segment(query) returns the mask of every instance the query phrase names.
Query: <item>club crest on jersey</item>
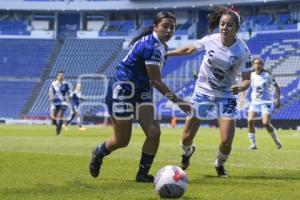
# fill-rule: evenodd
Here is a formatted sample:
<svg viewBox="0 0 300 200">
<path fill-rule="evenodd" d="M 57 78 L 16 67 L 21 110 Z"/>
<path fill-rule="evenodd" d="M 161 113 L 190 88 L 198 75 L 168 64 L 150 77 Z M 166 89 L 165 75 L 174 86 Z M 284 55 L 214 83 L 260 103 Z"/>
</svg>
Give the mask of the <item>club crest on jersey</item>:
<svg viewBox="0 0 300 200">
<path fill-rule="evenodd" d="M 230 56 L 229 61 L 230 66 L 232 67 L 237 64 L 238 58 L 237 56 Z"/>
</svg>

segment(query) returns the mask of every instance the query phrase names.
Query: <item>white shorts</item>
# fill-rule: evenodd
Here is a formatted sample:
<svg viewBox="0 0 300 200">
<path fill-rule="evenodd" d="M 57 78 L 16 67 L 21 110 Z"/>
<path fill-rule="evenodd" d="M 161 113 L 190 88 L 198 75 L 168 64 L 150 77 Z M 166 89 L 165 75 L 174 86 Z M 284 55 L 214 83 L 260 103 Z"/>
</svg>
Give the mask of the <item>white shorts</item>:
<svg viewBox="0 0 300 200">
<path fill-rule="evenodd" d="M 216 118 L 222 117 L 226 117 L 232 119 L 236 119 L 237 110 L 236 109 L 237 103 L 235 98 L 217 97 L 212 97 L 198 92 L 194 92 L 191 101 L 196 112 L 195 115 L 198 119 L 207 120 L 218 119 Z"/>
<path fill-rule="evenodd" d="M 273 109 L 273 104 L 271 103 L 251 103 L 249 107 L 249 108 L 248 112 L 252 112 L 264 114 L 268 114 L 270 115 Z"/>
<path fill-rule="evenodd" d="M 67 110 L 68 106 L 66 105 L 59 105 L 51 104 L 50 109 L 50 111 L 56 110 L 60 110 L 64 111 Z"/>
</svg>

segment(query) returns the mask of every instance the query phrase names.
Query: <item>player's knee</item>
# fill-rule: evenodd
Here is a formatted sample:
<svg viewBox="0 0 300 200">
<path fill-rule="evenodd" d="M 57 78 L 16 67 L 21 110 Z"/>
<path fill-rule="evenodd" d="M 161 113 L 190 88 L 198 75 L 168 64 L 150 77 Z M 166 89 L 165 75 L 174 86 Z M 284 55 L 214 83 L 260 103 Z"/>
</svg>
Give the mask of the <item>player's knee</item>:
<svg viewBox="0 0 300 200">
<path fill-rule="evenodd" d="M 161 133 L 160 129 L 159 128 L 155 126 L 151 126 L 147 132 L 147 137 L 148 139 L 153 141 L 158 140 L 159 140 Z"/>
<path fill-rule="evenodd" d="M 193 140 L 193 134 L 192 133 L 188 131 L 184 131 L 182 137 L 182 139 L 184 143 L 188 143 Z"/>
<path fill-rule="evenodd" d="M 128 146 L 129 142 L 129 140 L 118 140 L 116 144 L 118 148 L 124 148 Z"/>
<path fill-rule="evenodd" d="M 264 126 L 269 126 L 270 122 L 269 124 L 269 120 L 262 120 L 263 127 Z"/>
<path fill-rule="evenodd" d="M 249 126 L 254 125 L 254 120 L 252 119 L 248 119 L 248 125 L 251 125 Z"/>
</svg>

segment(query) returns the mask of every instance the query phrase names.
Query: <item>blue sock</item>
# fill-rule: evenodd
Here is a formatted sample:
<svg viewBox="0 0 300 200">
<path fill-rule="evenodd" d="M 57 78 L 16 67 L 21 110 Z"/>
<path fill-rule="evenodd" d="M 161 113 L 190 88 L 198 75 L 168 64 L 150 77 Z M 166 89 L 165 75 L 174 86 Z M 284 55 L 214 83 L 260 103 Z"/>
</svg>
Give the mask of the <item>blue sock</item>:
<svg viewBox="0 0 300 200">
<path fill-rule="evenodd" d="M 62 120 L 58 120 L 57 123 L 58 129 L 61 130 L 63 120 L 62 122 Z"/>
<path fill-rule="evenodd" d="M 107 148 L 105 142 L 103 142 L 100 147 L 99 145 L 96 149 L 96 155 L 101 157 L 102 158 L 105 156 L 109 155 L 111 153 Z"/>
<path fill-rule="evenodd" d="M 152 155 L 146 154 L 142 152 L 141 159 L 140 161 L 138 174 L 147 175 L 150 169 L 152 164 L 155 157 L 155 155 Z"/>
<path fill-rule="evenodd" d="M 69 119 L 65 125 L 66 126 L 70 123 L 72 123 L 70 122 L 74 119 L 75 115 L 76 114 L 72 114 L 71 118 Z"/>
<path fill-rule="evenodd" d="M 56 126 L 57 126 L 57 123 L 55 119 L 52 119 L 52 124 Z"/>
</svg>

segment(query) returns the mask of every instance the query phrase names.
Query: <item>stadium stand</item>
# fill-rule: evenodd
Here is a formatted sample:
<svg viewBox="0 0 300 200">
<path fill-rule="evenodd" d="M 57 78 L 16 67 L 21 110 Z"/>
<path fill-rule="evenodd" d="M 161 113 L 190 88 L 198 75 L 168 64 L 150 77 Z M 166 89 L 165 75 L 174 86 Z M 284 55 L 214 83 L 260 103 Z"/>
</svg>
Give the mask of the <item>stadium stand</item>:
<svg viewBox="0 0 300 200">
<path fill-rule="evenodd" d="M 0 35 L 30 35 L 30 31 L 27 30 L 27 25 L 25 21 L 14 21 L 2 20 L 4 21 L 0 21 Z"/>
<path fill-rule="evenodd" d="M 58 30 L 48 30 L 56 32 L 61 44 L 60 48 L 56 49 L 57 39 L 0 39 L 0 80 L 3 88 L 6 82 L 11 87 L 17 87 L 18 83 L 25 78 L 27 95 L 23 94 L 13 97 L 23 99 L 25 103 L 15 107 L 13 112 L 2 107 L 0 117 L 9 117 L 20 118 L 26 102 L 30 99 L 30 106 L 24 114 L 35 117 L 49 117 L 49 103 L 47 99 L 47 94 L 50 83 L 58 71 L 64 70 L 66 79 L 72 80 L 73 85 L 81 74 L 104 74 L 108 77 L 112 77 L 117 66 L 129 51 L 124 44 L 124 37 L 127 40 L 152 24 L 151 17 L 155 11 L 137 12 L 133 15 L 120 11 L 120 16 L 109 12 L 96 12 L 68 15 L 68 13 L 58 12 L 59 17 L 55 19 L 54 11 L 50 13 L 45 12 L 38 15 L 54 16 L 46 22 L 49 28 L 54 28 L 56 23 Z M 300 65 L 300 33 L 297 29 L 297 15 L 287 5 L 273 12 L 264 12 L 263 8 L 255 12 L 243 12 L 248 14 L 242 17 L 243 21 L 240 31 L 247 34 L 250 27 L 253 32 L 253 36 L 247 43 L 253 56 L 259 56 L 264 59 L 266 68 L 272 72 L 281 88 L 282 108 L 274 112 L 274 119 L 282 120 L 287 119 L 300 120 L 299 114 L 291 111 L 299 109 L 300 99 L 299 95 L 300 89 Z M 199 65 L 204 52 L 187 56 L 168 58 L 166 64 L 162 70 L 163 81 L 182 98 L 188 99 L 193 91 L 195 74 L 199 71 Z M 185 12 L 180 11 L 174 39 L 179 41 L 183 38 L 198 38 L 206 34 L 203 30 L 194 30 L 200 23 L 207 24 L 206 14 L 197 14 L 192 10 Z M 27 17 L 28 21 L 21 17 L 10 17 L 8 21 L 4 14 L 0 21 L 0 36 L 31 37 L 30 17 Z M 84 94 L 91 97 L 85 104 L 83 110 L 85 115 L 96 115 L 101 108 L 97 103 L 103 103 L 103 99 L 97 95 L 105 89 L 103 85 L 94 80 L 86 80 Z M 172 105 L 155 90 L 154 95 L 158 107 Z M 92 37 L 78 38 L 77 31 L 84 31 L 97 33 Z M 67 5 L 76 1 L 62 1 Z M 51 1 L 49 0 L 23 0 L 27 1 Z M 165 112 L 164 116 L 170 116 L 170 112 Z M 97 29 L 92 26 L 98 21 Z M 31 77 L 35 80 L 28 81 Z M 242 112 L 246 112 L 246 106 Z M 207 28 L 202 25 L 201 29 Z M 85 2 L 81 0 L 75 2 Z M 1 98 L 6 97 L 2 94 Z M 95 23 L 87 23 L 93 21 Z"/>
<path fill-rule="evenodd" d="M 105 85 L 107 85 L 108 84 L 103 82 L 105 81 L 101 79 L 84 79 L 81 81 L 82 85 L 82 93 L 86 101 L 83 102 L 82 113 L 87 113 L 94 109 L 95 104 L 102 104 L 103 102 L 103 98 L 106 90 Z M 48 99 L 48 91 L 50 87 L 50 85 L 53 80 L 54 79 L 49 79 L 44 82 L 44 83 L 40 93 L 39 94 L 28 114 L 29 117 L 49 117 L 50 103 Z M 71 82 L 74 87 L 77 81 L 76 79 L 68 79 L 66 80 Z"/>
<path fill-rule="evenodd" d="M 0 57 L 2 61 L 0 64 L 0 77 L 6 76 L 11 77 L 40 77 L 43 71 L 46 67 L 50 56 L 54 48 L 55 40 L 25 39 L 0 39 Z"/>
<path fill-rule="evenodd" d="M 10 81 L 6 80 L 8 81 L 0 81 L 0 92 L 1 90 L 0 97 L 0 118 L 19 118 L 22 110 L 27 100 L 31 94 L 33 89 L 36 84 L 36 82 L 32 81 Z"/>
<path fill-rule="evenodd" d="M 122 47 L 123 39 L 66 39 L 51 72 L 50 76 L 54 78 L 58 71 L 63 70 L 65 71 L 65 77 L 76 77 L 81 74 L 88 74 L 93 73 L 100 72 L 104 71 L 107 66 L 107 62 L 111 59 L 114 59 L 114 56 L 120 52 Z"/>
</svg>

